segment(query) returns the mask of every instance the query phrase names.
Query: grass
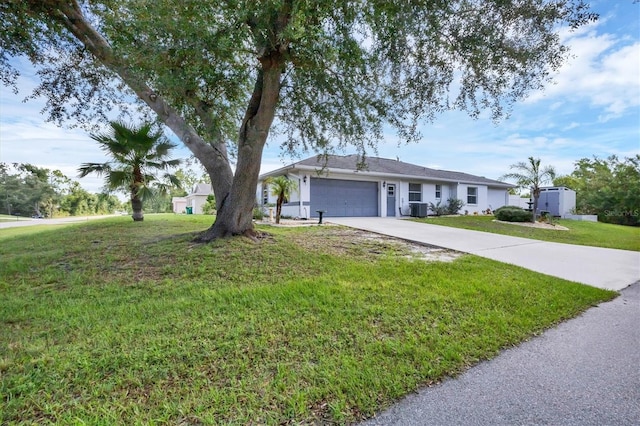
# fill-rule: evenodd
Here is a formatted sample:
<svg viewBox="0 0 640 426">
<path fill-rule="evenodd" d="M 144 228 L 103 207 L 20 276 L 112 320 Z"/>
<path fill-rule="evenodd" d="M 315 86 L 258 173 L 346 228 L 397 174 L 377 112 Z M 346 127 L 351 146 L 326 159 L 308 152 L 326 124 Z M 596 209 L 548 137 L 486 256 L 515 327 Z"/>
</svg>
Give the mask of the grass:
<svg viewBox="0 0 640 426">
<path fill-rule="evenodd" d="M 31 218 L 22 217 L 18 216 L 10 215 L 0 214 L 0 222 L 2 222 L 13 221 L 11 222 L 20 221 L 31 220 Z"/>
<path fill-rule="evenodd" d="M 640 251 L 640 227 L 634 227 L 595 222 L 577 221 L 562 219 L 553 222 L 569 229 L 568 231 L 542 229 L 495 222 L 493 216 L 470 216 L 442 217 L 432 217 L 414 220 L 426 223 L 507 235 L 553 242 L 618 249 Z"/>
<path fill-rule="evenodd" d="M 136 224 L 127 218 L 115 218 L 36 232 L 26 228 L 0 232 L 0 424 L 223 424 L 350 423 L 372 415 L 418 387 L 449 377 L 605 300 L 613 298 L 616 293 L 564 281 L 466 254 L 451 263 L 427 262 L 410 257 L 402 243 L 360 238 L 358 232 L 338 227 L 264 228 L 269 234 L 257 244 L 241 238 L 200 245 L 191 242 L 195 232 L 208 226 L 211 217 L 158 215 Z"/>
</svg>

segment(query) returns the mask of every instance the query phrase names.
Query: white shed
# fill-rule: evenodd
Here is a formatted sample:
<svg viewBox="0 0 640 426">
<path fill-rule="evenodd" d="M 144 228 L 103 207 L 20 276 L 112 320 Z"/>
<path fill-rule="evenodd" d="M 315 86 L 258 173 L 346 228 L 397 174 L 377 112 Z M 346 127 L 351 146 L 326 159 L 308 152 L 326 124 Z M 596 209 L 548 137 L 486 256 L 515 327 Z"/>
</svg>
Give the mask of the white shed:
<svg viewBox="0 0 640 426">
<path fill-rule="evenodd" d="M 576 205 L 576 192 L 566 187 L 544 187 L 540 189 L 540 193 L 537 210 L 537 214 L 539 214 L 543 211 L 548 211 L 553 217 L 564 217 L 571 214 Z"/>
</svg>

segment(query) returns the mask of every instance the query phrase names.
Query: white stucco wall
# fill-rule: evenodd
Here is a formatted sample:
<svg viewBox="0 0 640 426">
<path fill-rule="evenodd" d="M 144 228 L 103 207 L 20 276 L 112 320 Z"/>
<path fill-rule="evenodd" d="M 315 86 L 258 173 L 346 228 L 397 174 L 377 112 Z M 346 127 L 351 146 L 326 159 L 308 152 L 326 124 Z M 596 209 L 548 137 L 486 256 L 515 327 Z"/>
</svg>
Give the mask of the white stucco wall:
<svg viewBox="0 0 640 426">
<path fill-rule="evenodd" d="M 480 214 L 488 208 L 488 190 L 487 186 L 482 185 L 470 184 L 459 184 L 457 190 L 457 198 L 462 200 L 464 203 L 463 207 L 461 208 L 461 212 L 468 212 L 469 214 L 478 213 Z M 468 187 L 473 187 L 477 188 L 476 195 L 476 204 L 468 204 Z"/>
<path fill-rule="evenodd" d="M 508 204 L 506 205 L 520 207 L 524 209 L 528 209 L 529 207 L 529 198 L 523 198 L 518 195 L 509 195 L 508 198 Z"/>
<path fill-rule="evenodd" d="M 488 204 L 486 208 L 490 208 L 492 211 L 498 209 L 498 208 L 506 205 L 507 201 L 507 191 L 503 189 L 492 188 L 488 188 Z"/>
<path fill-rule="evenodd" d="M 203 214 L 203 205 L 206 203 L 207 197 L 206 195 L 191 195 L 187 197 L 187 206 L 191 206 L 193 210 L 193 214 Z"/>
<path fill-rule="evenodd" d="M 185 213 L 185 208 L 187 205 L 187 201 L 186 197 L 173 197 L 172 200 L 173 208 L 173 212 L 178 214 L 183 213 Z"/>
</svg>

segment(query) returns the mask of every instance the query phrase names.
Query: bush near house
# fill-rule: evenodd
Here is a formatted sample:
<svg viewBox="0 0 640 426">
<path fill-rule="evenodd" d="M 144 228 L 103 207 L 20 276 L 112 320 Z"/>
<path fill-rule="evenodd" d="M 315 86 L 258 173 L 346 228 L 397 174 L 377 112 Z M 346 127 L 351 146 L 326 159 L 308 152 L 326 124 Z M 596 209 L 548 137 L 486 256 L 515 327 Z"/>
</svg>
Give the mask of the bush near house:
<svg viewBox="0 0 640 426">
<path fill-rule="evenodd" d="M 452 198 L 448 198 L 445 205 L 441 205 L 441 201 L 435 204 L 433 203 L 429 203 L 429 210 L 431 210 L 435 216 L 448 215 L 454 215 L 458 214 L 460 209 L 464 206 L 464 201 L 458 199 Z"/>
<path fill-rule="evenodd" d="M 525 210 L 519 207 L 515 206 L 506 206 L 498 208 L 493 212 L 497 220 L 505 221 L 510 222 L 523 222 L 532 221 L 532 213 Z"/>
</svg>

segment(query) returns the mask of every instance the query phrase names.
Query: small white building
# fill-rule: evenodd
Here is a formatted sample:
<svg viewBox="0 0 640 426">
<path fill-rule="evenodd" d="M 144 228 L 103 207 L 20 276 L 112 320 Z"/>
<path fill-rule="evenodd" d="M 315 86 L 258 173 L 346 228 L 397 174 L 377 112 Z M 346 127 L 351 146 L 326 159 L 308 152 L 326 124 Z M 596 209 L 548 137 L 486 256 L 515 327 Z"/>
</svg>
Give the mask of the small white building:
<svg viewBox="0 0 640 426">
<path fill-rule="evenodd" d="M 413 203 L 424 207 L 429 203 L 445 205 L 449 198 L 461 199 L 464 203 L 459 213 L 479 214 L 506 205 L 508 201 L 508 189 L 515 185 L 461 172 L 438 170 L 390 159 L 367 157 L 364 169 L 358 167 L 359 155 L 340 156 L 331 155 L 326 157 L 312 157 L 260 176 L 257 191 L 258 205 L 267 206 L 276 202 L 267 185 L 263 184 L 265 178 L 285 175 L 297 182 L 298 189 L 283 207 L 282 215 L 303 218 L 318 217 L 321 209 L 327 217 L 368 216 L 388 217 L 407 216 L 411 215 Z"/>
<path fill-rule="evenodd" d="M 213 190 L 210 184 L 204 183 L 198 183 L 192 188 L 191 193 L 184 197 L 173 197 L 172 200 L 174 213 L 185 213 L 189 207 L 192 214 L 203 214 L 203 207 L 207 200 L 208 196 L 213 194 Z"/>
<path fill-rule="evenodd" d="M 537 214 L 539 214 L 543 211 L 547 211 L 551 215 L 555 217 L 565 217 L 571 214 L 575 209 L 576 203 L 576 192 L 566 187 L 541 187 L 537 208 Z"/>
<path fill-rule="evenodd" d="M 173 211 L 175 213 L 186 213 L 187 199 L 186 197 L 172 197 Z"/>
</svg>

